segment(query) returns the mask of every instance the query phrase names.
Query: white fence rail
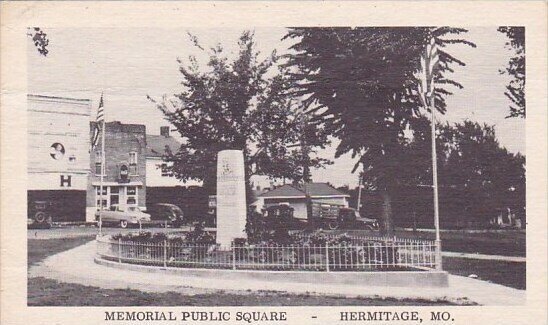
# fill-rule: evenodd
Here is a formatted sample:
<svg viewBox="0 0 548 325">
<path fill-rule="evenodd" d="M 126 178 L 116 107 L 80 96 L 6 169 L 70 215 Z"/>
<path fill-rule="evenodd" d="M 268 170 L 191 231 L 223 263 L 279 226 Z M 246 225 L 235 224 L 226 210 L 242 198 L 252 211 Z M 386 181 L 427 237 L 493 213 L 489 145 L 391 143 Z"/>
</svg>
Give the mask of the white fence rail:
<svg viewBox="0 0 548 325">
<path fill-rule="evenodd" d="M 436 268 L 436 247 L 434 242 L 428 241 L 388 238 L 372 237 L 355 238 L 350 244 L 332 245 L 292 245 L 260 246 L 252 245 L 242 246 L 222 247 L 218 245 L 178 243 L 167 241 L 145 243 L 132 241 L 113 240 L 108 236 L 97 237 L 97 254 L 100 258 L 121 263 L 125 263 L 171 267 L 196 268 L 212 268 L 242 270 L 283 270 L 306 271 L 355 271 L 396 270 L 428 270 Z"/>
</svg>

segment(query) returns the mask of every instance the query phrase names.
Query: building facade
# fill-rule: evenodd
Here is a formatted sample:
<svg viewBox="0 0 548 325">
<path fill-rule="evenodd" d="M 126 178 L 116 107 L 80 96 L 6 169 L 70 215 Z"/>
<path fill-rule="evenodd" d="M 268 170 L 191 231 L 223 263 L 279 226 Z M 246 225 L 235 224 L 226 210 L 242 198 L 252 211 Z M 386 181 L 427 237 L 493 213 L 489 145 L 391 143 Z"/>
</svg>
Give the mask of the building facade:
<svg viewBox="0 0 548 325">
<path fill-rule="evenodd" d="M 33 218 L 40 212 L 36 209 L 45 209 L 53 221 L 85 221 L 86 194 L 88 177 L 90 169 L 90 161 L 89 150 L 90 146 L 89 127 L 91 108 L 91 100 L 82 99 L 34 95 L 28 94 L 27 99 L 28 103 L 27 116 L 28 125 L 27 130 L 27 170 L 28 178 L 27 185 L 28 217 Z"/>
<path fill-rule="evenodd" d="M 338 190 L 326 183 L 309 183 L 301 185 L 292 185 L 286 184 L 259 195 L 257 200 L 254 204 L 255 208 L 259 210 L 273 205 L 286 204 L 294 208 L 294 218 L 307 219 L 307 210 L 306 199 L 308 193 L 312 202 L 316 203 L 341 206 L 342 207 L 348 207 L 348 203 L 349 195 Z"/>
<path fill-rule="evenodd" d="M 202 182 L 193 180 L 183 181 L 179 180 L 169 169 L 172 163 L 164 161 L 164 156 L 170 152 L 175 153 L 178 151 L 181 144 L 177 139 L 170 135 L 169 126 L 164 126 L 160 128 L 160 135 L 147 135 L 146 166 L 147 206 L 151 208 L 158 203 L 166 203 L 176 205 L 183 210 L 185 218 L 204 216 L 207 212 L 208 195 L 202 187 Z"/>
<path fill-rule="evenodd" d="M 125 124 L 115 121 L 106 123 L 105 134 L 105 173 L 103 177 L 103 191 L 101 196 L 101 166 L 102 162 L 101 141 L 100 137 L 97 145 L 90 151 L 89 167 L 90 171 L 88 181 L 86 216 L 86 221 L 95 221 L 94 213 L 101 207 L 101 198 L 103 207 L 109 207 L 113 205 L 137 206 L 145 210 L 146 206 L 146 130 L 145 125 Z M 88 126 L 88 138 L 92 137 L 96 122 L 91 122 Z"/>
<path fill-rule="evenodd" d="M 168 126 L 164 126 L 160 128 L 160 135 L 155 135 L 147 134 L 147 140 L 146 163 L 147 185 L 149 188 L 158 187 L 164 188 L 169 187 L 186 186 L 184 187 L 195 186 L 202 186 L 202 182 L 200 181 L 189 180 L 184 182 L 176 178 L 169 169 L 173 163 L 164 161 L 163 157 L 170 152 L 174 154 L 178 151 L 181 144 L 176 138 L 170 135 L 170 131 Z"/>
</svg>

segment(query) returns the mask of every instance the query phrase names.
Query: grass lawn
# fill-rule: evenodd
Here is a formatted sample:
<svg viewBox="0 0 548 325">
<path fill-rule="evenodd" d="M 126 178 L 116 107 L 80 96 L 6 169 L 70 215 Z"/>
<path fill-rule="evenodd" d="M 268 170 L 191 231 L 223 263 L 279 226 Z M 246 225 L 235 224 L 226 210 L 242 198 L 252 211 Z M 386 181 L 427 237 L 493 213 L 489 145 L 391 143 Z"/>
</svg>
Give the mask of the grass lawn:
<svg viewBox="0 0 548 325">
<path fill-rule="evenodd" d="M 513 231 L 506 232 L 480 233 L 454 232 L 441 232 L 442 248 L 445 251 L 471 253 L 477 253 L 494 255 L 515 256 L 526 256 L 526 236 L 525 232 Z M 404 231 L 400 230 L 396 232 L 396 236 L 407 238 L 417 238 L 435 240 L 435 232 L 422 232 Z"/>
<path fill-rule="evenodd" d="M 397 306 L 450 305 L 452 304 L 444 301 L 403 300 L 376 298 L 352 298 L 320 296 L 305 294 L 300 295 L 266 291 L 255 292 L 246 294 L 237 294 L 222 292 L 192 295 L 185 295 L 177 292 L 151 293 L 128 289 L 104 289 L 76 284 L 60 283 L 54 280 L 42 278 L 30 278 L 29 282 L 28 305 L 33 306 L 340 306 L 344 305 L 365 306 Z"/>
<path fill-rule="evenodd" d="M 443 260 L 443 269 L 449 273 L 457 275 L 468 276 L 471 274 L 476 274 L 478 279 L 495 283 L 514 288 L 525 290 L 526 288 L 526 263 L 511 262 L 488 260 L 483 260 L 462 258 L 444 257 Z"/>
<path fill-rule="evenodd" d="M 471 253 L 476 253 L 492 255 L 517 256 L 526 256 L 526 232 L 518 231 L 491 232 L 479 233 L 471 233 L 463 231 L 456 231 L 454 232 L 441 232 L 442 247 L 444 251 Z M 435 240 L 435 232 L 416 231 L 416 232 L 399 229 L 395 231 L 395 236 L 403 238 Z M 345 232 L 351 235 L 378 236 L 379 232 L 362 230 L 337 230 L 335 231 L 325 231 L 327 232 L 340 234 Z"/>
<path fill-rule="evenodd" d="M 149 293 L 128 289 L 106 289 L 76 284 L 63 283 L 42 277 L 28 278 L 28 290 L 27 305 L 32 306 L 241 306 L 245 305 L 254 306 L 327 306 L 344 305 L 367 306 L 410 306 L 433 305 L 449 305 L 453 304 L 446 301 L 433 301 L 402 299 L 366 298 L 348 298 L 332 296 L 319 296 L 304 294 L 299 295 L 268 291 L 250 292 L 239 294 L 221 292 L 193 295 L 186 295 L 174 292 L 158 293 Z M 41 261 L 50 255 L 79 246 L 93 239 L 93 237 L 84 238 L 56 239 L 39 240 L 28 239 L 28 263 L 29 267 Z"/>
<path fill-rule="evenodd" d="M 27 242 L 27 263 L 29 267 L 38 263 L 47 257 L 58 253 L 67 250 L 74 248 L 95 239 L 95 236 L 87 236 L 83 237 L 72 238 L 50 239 L 28 239 Z"/>
</svg>

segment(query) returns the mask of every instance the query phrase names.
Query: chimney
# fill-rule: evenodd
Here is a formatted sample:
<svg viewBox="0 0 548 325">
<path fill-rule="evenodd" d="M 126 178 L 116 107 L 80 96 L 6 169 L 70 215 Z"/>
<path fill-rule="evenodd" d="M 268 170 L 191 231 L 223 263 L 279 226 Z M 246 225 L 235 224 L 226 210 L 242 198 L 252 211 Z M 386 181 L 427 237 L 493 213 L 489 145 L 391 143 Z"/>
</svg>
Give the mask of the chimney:
<svg viewBox="0 0 548 325">
<path fill-rule="evenodd" d="M 160 129 L 160 135 L 165 136 L 163 137 L 168 137 L 170 136 L 169 132 L 170 134 L 169 126 L 161 126 Z"/>
</svg>

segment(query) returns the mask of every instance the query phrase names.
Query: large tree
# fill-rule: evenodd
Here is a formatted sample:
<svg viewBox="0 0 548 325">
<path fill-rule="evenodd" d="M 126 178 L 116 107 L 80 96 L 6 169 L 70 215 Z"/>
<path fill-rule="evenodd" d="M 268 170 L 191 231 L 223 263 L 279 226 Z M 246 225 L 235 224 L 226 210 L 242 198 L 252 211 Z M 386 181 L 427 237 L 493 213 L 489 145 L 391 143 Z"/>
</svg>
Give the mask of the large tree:
<svg viewBox="0 0 548 325">
<path fill-rule="evenodd" d="M 455 208 L 466 221 L 485 222 L 499 211 L 508 208 L 519 214 L 525 211 L 525 157 L 520 154 L 512 154 L 500 145 L 496 137 L 494 126 L 467 121 L 453 125 L 446 124 L 442 127 L 439 141 L 446 144 L 442 153 L 440 173 L 441 184 L 447 188 L 451 188 L 454 195 L 445 199 L 452 200 Z"/>
<path fill-rule="evenodd" d="M 173 124 L 181 136 L 183 143 L 177 152 L 165 152 L 164 160 L 174 163 L 171 168 L 175 176 L 183 180 L 194 179 L 203 180 L 206 188 L 213 190 L 215 186 L 217 153 L 221 150 L 230 149 L 238 149 L 244 152 L 246 180 L 256 174 L 296 181 L 305 178 L 303 163 L 319 168 L 325 161 L 314 156 L 315 150 L 307 150 L 304 158 L 302 146 L 297 145 L 304 134 L 314 134 L 319 133 L 317 126 L 302 126 L 302 116 L 299 112 L 300 101 L 287 90 L 291 87 L 291 81 L 283 68 L 276 64 L 277 57 L 275 51 L 265 59 L 260 59 L 251 31 L 242 32 L 238 42 L 239 50 L 234 60 L 227 57 L 222 46 L 218 45 L 208 50 L 203 49 L 196 37 L 190 36 L 194 44 L 208 58 L 206 66 L 201 66 L 195 56 L 190 56 L 187 61 L 179 60 L 183 91 L 171 98 L 164 97 L 161 101 L 149 97 L 164 114 L 166 119 Z M 313 145 L 322 146 L 325 137 L 316 137 Z"/>
<path fill-rule="evenodd" d="M 420 66 L 420 57 L 430 39 L 434 38 L 439 48 L 440 63 L 435 76 L 437 84 L 435 94 L 436 109 L 443 114 L 446 110 L 445 97 L 452 93 L 446 86 L 462 88 L 461 84 L 449 78 L 454 66 L 465 64 L 445 51 L 447 45 L 458 43 L 476 46 L 466 40 L 454 37 L 467 31 L 463 29 L 446 27 L 438 28 L 422 27 L 414 28 L 294 28 L 290 29 L 286 37 L 296 39 L 288 64 L 295 70 L 293 77 L 298 81 L 299 89 L 295 94 L 306 97 L 304 103 L 315 120 L 321 121 L 332 135 L 340 139 L 336 153 L 336 157 L 349 152 L 360 159 L 353 170 L 362 165 L 366 179 L 384 198 L 383 218 L 385 231 L 391 232 L 392 228 L 392 198 L 397 192 L 402 180 L 401 162 L 406 159 L 402 149 L 408 137 L 407 132 L 413 130 L 421 113 L 421 104 L 416 90 L 416 75 Z"/>
<path fill-rule="evenodd" d="M 507 74 L 513 78 L 506 87 L 505 95 L 511 100 L 510 113 L 508 117 L 520 117 L 525 118 L 526 112 L 525 87 L 525 67 L 526 63 L 525 48 L 525 27 L 507 26 L 500 26 L 497 31 L 505 34 L 508 38 L 507 47 L 514 51 L 514 55 L 510 59 L 507 67 L 500 73 Z"/>
<path fill-rule="evenodd" d="M 510 210 L 523 218 L 525 210 L 525 157 L 520 154 L 512 154 L 498 143 L 494 126 L 468 121 L 451 124 L 438 124 L 439 133 L 437 138 L 440 196 L 442 224 L 465 226 L 468 222 L 485 224 L 500 211 Z M 414 139 L 406 146 L 410 157 L 402 165 L 402 169 L 406 171 L 409 184 L 405 191 L 407 195 L 414 196 L 420 207 L 411 202 L 400 202 L 399 211 L 414 211 L 427 216 L 426 220 L 433 221 L 427 210 L 432 211 L 431 191 L 421 190 L 431 176 L 430 153 L 427 149 L 430 144 L 428 127 L 416 130 Z"/>
</svg>

